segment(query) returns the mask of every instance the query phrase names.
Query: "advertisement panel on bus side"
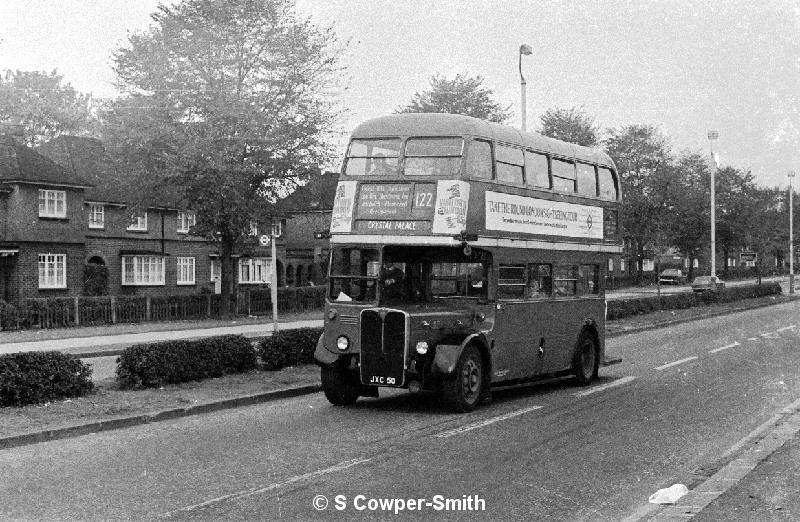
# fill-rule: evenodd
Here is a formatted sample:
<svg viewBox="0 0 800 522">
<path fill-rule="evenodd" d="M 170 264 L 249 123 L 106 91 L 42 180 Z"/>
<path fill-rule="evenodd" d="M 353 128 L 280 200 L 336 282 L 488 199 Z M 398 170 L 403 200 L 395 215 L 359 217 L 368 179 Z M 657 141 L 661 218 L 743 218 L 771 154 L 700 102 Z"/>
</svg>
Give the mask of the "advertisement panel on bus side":
<svg viewBox="0 0 800 522">
<path fill-rule="evenodd" d="M 603 207 L 598 207 L 546 200 L 490 191 L 485 191 L 485 229 L 507 232 L 603 240 Z"/>
</svg>

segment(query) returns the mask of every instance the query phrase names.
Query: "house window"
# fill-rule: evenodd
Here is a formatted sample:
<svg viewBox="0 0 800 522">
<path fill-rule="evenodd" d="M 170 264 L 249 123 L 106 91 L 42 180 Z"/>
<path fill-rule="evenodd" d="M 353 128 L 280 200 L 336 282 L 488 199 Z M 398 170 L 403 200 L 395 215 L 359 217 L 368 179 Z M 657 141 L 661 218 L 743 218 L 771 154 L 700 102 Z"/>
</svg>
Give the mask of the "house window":
<svg viewBox="0 0 800 522">
<path fill-rule="evenodd" d="M 195 285 L 195 257 L 177 257 L 177 285 Z"/>
<path fill-rule="evenodd" d="M 248 258 L 239 260 L 239 284 L 261 284 L 270 282 L 271 270 L 271 258 Z"/>
<path fill-rule="evenodd" d="M 132 215 L 130 224 L 127 228 L 128 231 L 148 231 L 147 214 L 145 211 L 142 215 Z"/>
<path fill-rule="evenodd" d="M 39 289 L 62 289 L 66 288 L 66 254 L 38 254 Z"/>
<path fill-rule="evenodd" d="M 104 229 L 104 206 L 97 204 L 91 204 L 89 211 L 89 221 L 88 225 L 90 229 Z"/>
<path fill-rule="evenodd" d="M 41 217 L 66 218 L 66 192 L 57 190 L 49 190 L 39 189 L 39 216 Z"/>
<path fill-rule="evenodd" d="M 164 285 L 164 257 L 158 256 L 122 256 L 122 285 L 127 286 L 135 286 Z"/>
<path fill-rule="evenodd" d="M 258 226 L 257 222 L 253 221 L 252 220 L 249 224 L 249 230 L 248 235 L 251 236 L 258 236 Z"/>
<path fill-rule="evenodd" d="M 196 216 L 195 212 L 191 211 L 178 211 L 178 226 L 177 233 L 188 233 L 191 227 L 196 225 Z"/>
</svg>

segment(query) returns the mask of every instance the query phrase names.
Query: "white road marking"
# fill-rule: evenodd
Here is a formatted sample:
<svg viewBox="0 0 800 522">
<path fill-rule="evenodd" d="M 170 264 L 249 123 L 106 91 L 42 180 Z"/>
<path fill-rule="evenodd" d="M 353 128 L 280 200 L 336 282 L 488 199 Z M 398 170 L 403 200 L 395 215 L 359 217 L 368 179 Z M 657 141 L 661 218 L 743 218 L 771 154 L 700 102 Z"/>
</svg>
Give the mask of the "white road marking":
<svg viewBox="0 0 800 522">
<path fill-rule="evenodd" d="M 585 391 L 579 392 L 574 394 L 574 396 L 579 397 L 584 397 L 591 394 L 609 389 L 614 387 L 623 385 L 629 383 L 637 378 L 634 376 L 628 376 L 609 383 L 591 388 Z"/>
<path fill-rule="evenodd" d="M 734 343 L 721 347 L 714 349 L 709 351 L 709 353 L 715 353 L 728 349 L 738 346 L 740 346 L 740 342 L 734 342 Z"/>
<path fill-rule="evenodd" d="M 368 462 L 372 458 L 356 458 L 327 468 L 291 477 L 283 481 L 271 484 L 261 487 L 252 488 L 211 499 L 204 502 L 185 507 L 163 514 L 161 518 L 167 518 L 180 513 L 190 512 L 207 506 L 225 501 L 248 497 L 284 487 L 299 482 L 325 475 L 345 470 L 351 467 Z"/>
<path fill-rule="evenodd" d="M 542 409 L 544 406 L 534 406 L 513 411 L 506 414 L 494 417 L 481 421 L 466 425 L 433 435 L 438 438 L 447 438 L 462 433 L 487 426 L 497 422 L 505 420 L 537 410 Z"/>
<path fill-rule="evenodd" d="M 690 356 L 692 357 L 687 357 L 687 358 L 676 361 L 660 366 L 654 368 L 654 369 L 659 371 L 687 362 L 698 359 L 698 356 Z"/>
<path fill-rule="evenodd" d="M 780 333 L 788 330 L 792 330 L 796 328 L 796 325 L 789 325 L 791 326 L 783 327 L 776 330 Z"/>
<path fill-rule="evenodd" d="M 761 337 L 769 339 L 777 339 L 780 337 L 778 333 L 770 332 L 766 333 L 759 334 L 761 335 Z"/>
<path fill-rule="evenodd" d="M 757 341 L 758 339 L 759 338 L 752 337 L 747 339 L 749 341 Z"/>
</svg>

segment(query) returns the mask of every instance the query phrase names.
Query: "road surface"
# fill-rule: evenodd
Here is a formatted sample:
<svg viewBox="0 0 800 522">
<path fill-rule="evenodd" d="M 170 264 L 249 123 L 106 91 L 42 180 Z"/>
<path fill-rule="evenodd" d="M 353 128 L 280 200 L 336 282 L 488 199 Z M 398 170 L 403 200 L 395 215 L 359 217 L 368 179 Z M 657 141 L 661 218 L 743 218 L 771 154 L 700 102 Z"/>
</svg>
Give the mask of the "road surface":
<svg viewBox="0 0 800 522">
<path fill-rule="evenodd" d="M 726 463 L 726 451 L 780 409 L 800 397 L 800 303 L 795 302 L 614 338 L 607 343 L 609 352 L 623 357 L 623 363 L 601 370 L 601 380 L 590 388 L 576 388 L 567 379 L 496 392 L 494 403 L 464 416 L 443 411 L 434 396 L 389 392 L 346 409 L 333 407 L 317 394 L 200 416 L 0 451 L 0 518 L 51 519 L 124 519 L 393 520 L 425 517 L 437 520 L 641 520 L 654 513 L 647 496 L 678 481 L 691 487 Z M 420 505 L 396 515 L 381 508 L 393 498 Z"/>
</svg>

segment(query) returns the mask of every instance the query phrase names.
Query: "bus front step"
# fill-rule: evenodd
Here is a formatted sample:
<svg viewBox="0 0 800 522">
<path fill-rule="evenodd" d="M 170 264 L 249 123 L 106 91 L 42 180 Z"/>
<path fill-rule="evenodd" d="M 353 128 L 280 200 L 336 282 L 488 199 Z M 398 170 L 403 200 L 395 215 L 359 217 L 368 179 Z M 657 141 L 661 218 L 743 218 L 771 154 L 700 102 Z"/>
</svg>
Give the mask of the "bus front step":
<svg viewBox="0 0 800 522">
<path fill-rule="evenodd" d="M 603 361 L 602 366 L 605 367 L 617 364 L 622 362 L 622 358 L 621 357 L 609 356 L 605 356 L 604 360 Z"/>
</svg>

